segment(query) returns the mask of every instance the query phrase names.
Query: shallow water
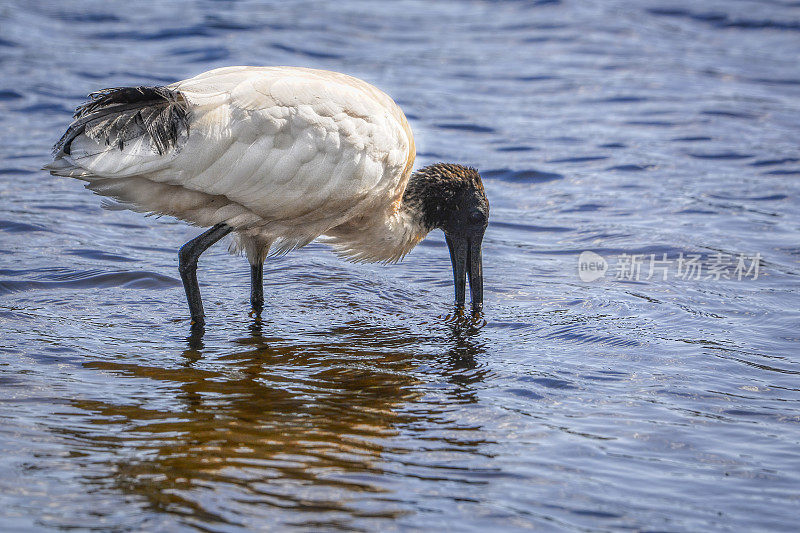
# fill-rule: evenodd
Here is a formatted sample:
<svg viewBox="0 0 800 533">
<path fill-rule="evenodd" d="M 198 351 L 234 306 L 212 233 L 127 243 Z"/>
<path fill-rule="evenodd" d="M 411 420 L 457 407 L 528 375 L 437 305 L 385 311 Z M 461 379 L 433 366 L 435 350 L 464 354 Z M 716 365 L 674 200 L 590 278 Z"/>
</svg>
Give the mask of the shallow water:
<svg viewBox="0 0 800 533">
<path fill-rule="evenodd" d="M 309 529 L 608 530 L 793 530 L 800 497 L 800 354 L 798 350 L 800 190 L 800 4 L 788 1 L 543 1 L 533 2 L 256 3 L 240 2 L 77 3 L 5 2 L 0 11 L 0 516 L 7 529 L 172 530 L 183 528 L 222 531 L 300 527 Z M 451 297 L 450 267 L 441 233 L 433 234 L 398 266 L 350 265 L 317 243 L 265 264 L 267 307 L 260 322 L 248 316 L 247 261 L 214 246 L 199 263 L 209 325 L 204 337 L 191 336 L 177 270 L 177 248 L 199 232 L 178 221 L 107 209 L 76 180 L 54 178 L 39 170 L 85 93 L 108 86 L 165 83 L 229 64 L 292 64 L 343 71 L 363 78 L 390 92 L 405 110 L 416 134 L 419 166 L 441 160 L 472 164 L 482 171 L 493 214 L 484 247 L 487 325 L 479 330 L 459 329 L 444 319 Z M 604 277 L 590 283 L 579 279 L 578 256 L 593 250 L 610 265 Z M 682 253 L 704 269 L 699 279 L 676 261 Z M 629 270 L 630 255 L 641 255 L 641 271 Z M 650 259 L 667 259 L 666 272 Z"/>
</svg>

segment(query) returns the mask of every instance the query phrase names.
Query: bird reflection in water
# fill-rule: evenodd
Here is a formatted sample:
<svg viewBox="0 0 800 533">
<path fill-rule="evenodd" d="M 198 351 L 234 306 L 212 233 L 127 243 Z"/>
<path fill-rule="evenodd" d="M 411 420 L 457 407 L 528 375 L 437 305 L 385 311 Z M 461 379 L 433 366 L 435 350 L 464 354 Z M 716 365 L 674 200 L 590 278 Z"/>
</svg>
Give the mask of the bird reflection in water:
<svg viewBox="0 0 800 533">
<path fill-rule="evenodd" d="M 113 475 L 86 478 L 92 489 L 119 491 L 142 501 L 144 510 L 170 514 L 186 524 L 246 525 L 276 523 L 318 527 L 345 527 L 366 514 L 372 519 L 392 518 L 414 510 L 413 500 L 397 479 L 411 474 L 412 483 L 441 482 L 486 483 L 455 463 L 440 464 L 437 453 L 467 457 L 484 454 L 480 449 L 487 444 L 478 428 L 459 427 L 449 413 L 460 403 L 479 401 L 473 390 L 486 373 L 479 328 L 461 321 L 446 321 L 447 335 L 414 333 L 408 329 L 360 322 L 304 334 L 297 340 L 268 335 L 258 317 L 250 326 L 249 335 L 235 341 L 242 349 L 229 354 L 204 356 L 202 334 L 190 337 L 181 367 L 164 368 L 109 361 L 89 362 L 85 366 L 131 378 L 158 380 L 160 397 L 127 406 L 104 401 L 76 400 L 72 404 L 87 414 L 91 424 L 69 424 L 70 441 L 102 469 L 112 468 Z M 428 380 L 450 382 L 449 401 L 424 400 Z M 307 522 L 298 511 L 310 511 Z M 277 511 L 290 511 L 291 518 Z"/>
</svg>

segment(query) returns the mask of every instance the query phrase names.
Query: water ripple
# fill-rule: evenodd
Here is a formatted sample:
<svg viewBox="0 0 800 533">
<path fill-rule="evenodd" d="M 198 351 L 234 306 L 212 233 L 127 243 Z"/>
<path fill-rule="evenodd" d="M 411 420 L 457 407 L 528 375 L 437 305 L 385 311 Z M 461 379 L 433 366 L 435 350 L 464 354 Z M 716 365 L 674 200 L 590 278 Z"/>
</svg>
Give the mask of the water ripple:
<svg viewBox="0 0 800 533">
<path fill-rule="evenodd" d="M 6 294 L 23 291 L 66 289 L 77 289 L 100 288 L 119 287 L 137 289 L 157 289 L 180 286 L 180 281 L 172 277 L 153 272 L 137 271 L 135 272 L 122 272 L 87 275 L 77 275 L 77 279 L 53 281 L 11 280 L 0 280 L 0 294 Z"/>
</svg>

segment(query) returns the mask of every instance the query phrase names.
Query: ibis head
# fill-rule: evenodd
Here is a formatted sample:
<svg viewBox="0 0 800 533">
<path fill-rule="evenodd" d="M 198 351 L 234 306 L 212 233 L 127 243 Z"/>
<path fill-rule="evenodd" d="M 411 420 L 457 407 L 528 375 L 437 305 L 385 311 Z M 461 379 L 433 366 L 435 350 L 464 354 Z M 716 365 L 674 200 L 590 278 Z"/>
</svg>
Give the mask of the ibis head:
<svg viewBox="0 0 800 533">
<path fill-rule="evenodd" d="M 402 202 L 415 211 L 427 229 L 440 229 L 444 232 L 451 258 L 455 288 L 455 301 L 458 308 L 465 305 L 466 280 L 468 276 L 471 293 L 473 314 L 481 312 L 483 305 L 483 280 L 481 250 L 482 242 L 489 218 L 489 205 L 479 173 L 475 169 L 456 164 L 439 163 L 418 170 L 410 177 Z"/>
</svg>

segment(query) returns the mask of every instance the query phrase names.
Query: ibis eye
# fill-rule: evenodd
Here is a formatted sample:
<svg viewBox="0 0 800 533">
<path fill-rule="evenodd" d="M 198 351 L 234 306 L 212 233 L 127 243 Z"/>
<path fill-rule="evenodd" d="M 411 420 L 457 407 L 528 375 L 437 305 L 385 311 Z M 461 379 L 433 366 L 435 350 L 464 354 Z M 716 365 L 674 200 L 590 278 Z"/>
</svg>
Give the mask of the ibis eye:
<svg viewBox="0 0 800 533">
<path fill-rule="evenodd" d="M 469 216 L 469 223 L 476 225 L 482 225 L 486 223 L 486 217 L 483 213 L 479 211 L 474 211 Z"/>
</svg>

